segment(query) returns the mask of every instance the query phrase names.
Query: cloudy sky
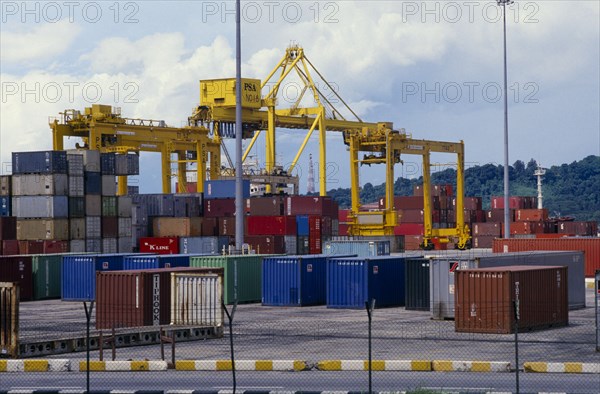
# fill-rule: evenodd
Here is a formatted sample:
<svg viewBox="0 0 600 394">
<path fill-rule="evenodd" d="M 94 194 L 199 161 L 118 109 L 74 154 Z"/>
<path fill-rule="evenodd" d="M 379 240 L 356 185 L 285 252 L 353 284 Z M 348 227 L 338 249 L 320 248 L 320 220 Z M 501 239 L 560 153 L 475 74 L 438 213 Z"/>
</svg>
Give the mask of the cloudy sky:
<svg viewBox="0 0 600 394">
<path fill-rule="evenodd" d="M 243 76 L 264 79 L 292 43 L 302 45 L 309 59 L 365 121 L 391 121 L 417 138 L 465 142 L 467 166 L 503 162 L 502 21 L 497 2 L 395 1 L 242 1 Z M 47 119 L 68 108 L 81 109 L 96 102 L 121 107 L 124 116 L 165 120 L 169 125 L 182 126 L 199 99 L 199 79 L 235 77 L 234 2 L 213 1 L 41 2 L 2 1 L 0 55 L 2 94 L 0 106 L 0 172 L 9 173 L 11 152 L 53 148 Z M 535 159 L 544 166 L 567 163 L 600 153 L 600 7 L 598 1 L 518 1 L 507 9 L 510 161 Z M 340 136 L 331 132 L 328 142 L 329 188 L 349 186 L 348 156 Z M 142 155 L 142 175 L 136 179 L 144 192 L 160 192 L 159 157 L 155 154 Z M 305 133 L 282 130 L 278 135 L 278 154 L 282 164 L 289 163 Z M 318 138 L 313 136 L 297 168 L 303 192 L 306 186 L 308 152 L 318 159 Z M 397 175 L 420 176 L 419 157 L 405 156 L 405 165 L 396 167 Z M 361 169 L 362 182 L 382 183 L 384 179 L 383 167 Z M 261 161 L 264 157 L 264 141 L 251 152 Z M 442 165 L 450 163 L 454 157 L 436 156 L 433 161 Z"/>
</svg>

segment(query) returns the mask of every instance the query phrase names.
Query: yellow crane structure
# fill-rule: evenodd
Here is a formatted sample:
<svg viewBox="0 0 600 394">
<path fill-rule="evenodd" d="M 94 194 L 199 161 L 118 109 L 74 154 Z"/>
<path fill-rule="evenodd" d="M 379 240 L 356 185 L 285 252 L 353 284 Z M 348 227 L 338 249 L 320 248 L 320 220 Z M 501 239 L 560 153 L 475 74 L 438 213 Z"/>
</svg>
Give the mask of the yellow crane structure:
<svg viewBox="0 0 600 394">
<path fill-rule="evenodd" d="M 105 105 L 95 104 L 81 112 L 73 109 L 63 111 L 58 118 L 52 118 L 49 123 L 53 134 L 53 150 L 63 150 L 65 137 L 78 137 L 82 139 L 84 148 L 120 154 L 131 152 L 138 153 L 142 151 L 161 153 L 162 179 L 162 193 L 171 193 L 171 177 L 176 175 L 178 182 L 178 192 L 187 191 L 187 181 L 188 163 L 196 163 L 197 180 L 197 192 L 203 192 L 204 181 L 207 176 L 207 163 L 210 163 L 208 173 L 209 179 L 219 179 L 221 163 L 219 144 L 209 138 L 209 130 L 203 127 L 191 126 L 176 128 L 167 126 L 164 121 L 126 118 L 121 116 L 120 109 Z M 127 194 L 127 176 L 118 176 L 118 195 Z M 175 174 L 170 173 L 173 162 L 177 164 L 177 170 Z M 177 159 L 173 160 L 172 155 L 176 155 Z"/>
</svg>

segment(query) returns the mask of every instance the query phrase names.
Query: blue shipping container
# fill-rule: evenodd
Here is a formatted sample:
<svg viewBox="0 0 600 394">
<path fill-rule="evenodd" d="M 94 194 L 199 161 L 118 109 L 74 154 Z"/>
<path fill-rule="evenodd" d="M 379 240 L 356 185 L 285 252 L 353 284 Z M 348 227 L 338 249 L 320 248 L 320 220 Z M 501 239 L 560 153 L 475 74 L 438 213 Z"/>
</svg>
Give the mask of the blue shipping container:
<svg viewBox="0 0 600 394">
<path fill-rule="evenodd" d="M 390 255 L 390 241 L 385 241 L 379 240 L 375 241 L 357 240 L 349 240 L 347 241 L 328 241 L 324 243 L 323 254 L 329 255 L 336 254 L 353 254 L 359 257 L 369 257 Z"/>
<path fill-rule="evenodd" d="M 326 267 L 327 257 L 323 255 L 313 255 L 311 256 L 293 256 L 265 257 L 263 261 L 262 292 L 262 304 L 273 306 L 296 306 L 323 305 L 326 301 Z"/>
<path fill-rule="evenodd" d="M 235 198 L 235 180 L 209 180 L 204 182 L 204 199 L 230 198 Z M 243 198 L 250 198 L 250 180 L 243 180 L 243 186 L 242 184 L 243 194 Z"/>
<path fill-rule="evenodd" d="M 125 257 L 123 266 L 125 270 L 153 269 L 160 268 L 189 267 L 190 261 L 189 263 L 190 254 L 173 254 L 169 255 L 161 255 L 131 256 Z"/>
<path fill-rule="evenodd" d="M 132 255 L 130 254 L 100 254 L 78 255 L 65 255 L 62 260 L 61 285 L 61 298 L 66 301 L 93 301 L 95 298 L 96 271 L 105 271 L 122 270 L 124 257 Z"/>
<path fill-rule="evenodd" d="M 383 307 L 400 306 L 405 305 L 405 257 L 389 256 L 390 257 L 352 258 L 331 258 L 327 264 L 327 308 L 341 308 L 364 309 L 366 301 L 375 300 L 375 308 Z"/>
<path fill-rule="evenodd" d="M 12 152 L 12 173 L 15 174 L 37 173 L 44 174 L 68 174 L 68 168 L 67 155 L 66 151 L 37 151 L 33 152 Z"/>
<path fill-rule="evenodd" d="M 309 217 L 306 215 L 300 215 L 296 217 L 297 225 L 297 236 L 309 236 Z"/>
<path fill-rule="evenodd" d="M 116 161 L 115 154 L 113 153 L 101 153 L 100 160 L 101 158 L 101 171 L 102 175 L 115 175 L 116 171 Z"/>
<path fill-rule="evenodd" d="M 101 195 L 102 189 L 102 174 L 99 172 L 87 172 L 87 170 L 84 174 L 84 193 L 87 194 L 97 195 Z"/>
<path fill-rule="evenodd" d="M 9 196 L 0 196 L 0 216 L 11 216 L 11 197 Z"/>
</svg>

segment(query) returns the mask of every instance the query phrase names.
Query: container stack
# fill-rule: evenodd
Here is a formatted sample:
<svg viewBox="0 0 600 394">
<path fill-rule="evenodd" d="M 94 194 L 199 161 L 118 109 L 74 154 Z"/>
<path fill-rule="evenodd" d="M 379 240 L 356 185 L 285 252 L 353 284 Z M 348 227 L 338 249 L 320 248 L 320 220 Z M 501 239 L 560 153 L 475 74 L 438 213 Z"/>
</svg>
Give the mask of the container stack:
<svg viewBox="0 0 600 394">
<path fill-rule="evenodd" d="M 11 198 L 12 180 L 10 175 L 0 176 L 0 253 L 5 255 L 18 254 L 18 242 L 16 239 L 16 218 L 11 215 Z"/>
<path fill-rule="evenodd" d="M 67 155 L 65 151 L 41 151 L 39 152 L 16 152 L 12 154 L 12 194 L 11 201 L 12 213 L 17 219 L 17 226 L 16 237 L 19 242 L 19 253 L 25 254 L 44 253 L 44 246 L 49 245 L 60 252 L 68 252 L 69 229 L 68 172 Z"/>
</svg>

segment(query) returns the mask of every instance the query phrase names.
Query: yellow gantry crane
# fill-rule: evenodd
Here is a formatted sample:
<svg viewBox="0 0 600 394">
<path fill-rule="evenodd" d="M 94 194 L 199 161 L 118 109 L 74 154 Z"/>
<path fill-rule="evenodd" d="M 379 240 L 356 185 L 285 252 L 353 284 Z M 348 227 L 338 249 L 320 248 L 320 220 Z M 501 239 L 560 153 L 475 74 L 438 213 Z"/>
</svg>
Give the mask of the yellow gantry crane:
<svg viewBox="0 0 600 394">
<path fill-rule="evenodd" d="M 210 179 L 219 179 L 221 162 L 219 144 L 211 139 L 207 128 L 192 126 L 181 128 L 168 127 L 164 121 L 125 118 L 121 116 L 120 109 L 105 105 L 94 104 L 82 112 L 72 109 L 66 110 L 57 118 L 51 119 L 50 124 L 53 135 L 53 150 L 63 150 L 65 137 L 79 137 L 84 142 L 82 148 L 122 154 L 145 151 L 161 153 L 162 175 L 162 193 L 171 193 L 171 164 L 177 163 L 176 175 L 178 182 L 178 192 L 187 191 L 187 172 L 189 163 L 196 163 L 197 181 L 197 192 L 203 192 L 204 181 L 207 176 L 207 163 L 211 163 L 208 173 Z M 127 176 L 118 176 L 118 195 L 127 194 Z M 173 153 L 177 156 L 177 160 L 172 160 Z"/>
</svg>

